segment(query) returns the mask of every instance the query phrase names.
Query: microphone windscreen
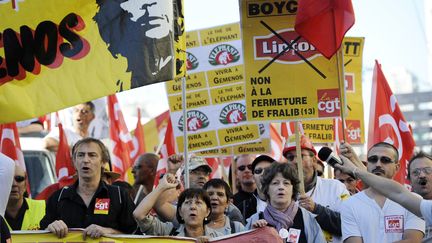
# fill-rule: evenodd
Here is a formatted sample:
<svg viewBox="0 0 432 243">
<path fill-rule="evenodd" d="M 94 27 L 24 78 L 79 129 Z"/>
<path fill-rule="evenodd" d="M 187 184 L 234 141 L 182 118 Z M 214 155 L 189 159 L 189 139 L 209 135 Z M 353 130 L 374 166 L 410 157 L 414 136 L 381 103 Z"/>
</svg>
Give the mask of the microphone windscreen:
<svg viewBox="0 0 432 243">
<path fill-rule="evenodd" d="M 327 161 L 332 152 L 333 152 L 332 149 L 331 149 L 327 147 L 323 147 L 319 150 L 318 154 L 318 158 L 323 161 Z"/>
</svg>

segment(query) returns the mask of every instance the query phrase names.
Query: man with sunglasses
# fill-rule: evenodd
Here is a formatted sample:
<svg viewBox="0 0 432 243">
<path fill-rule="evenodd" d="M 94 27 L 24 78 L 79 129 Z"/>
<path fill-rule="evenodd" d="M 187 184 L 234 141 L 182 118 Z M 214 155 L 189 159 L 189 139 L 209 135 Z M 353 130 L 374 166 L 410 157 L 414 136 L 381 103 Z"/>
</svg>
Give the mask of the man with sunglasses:
<svg viewBox="0 0 432 243">
<path fill-rule="evenodd" d="M 397 203 L 387 198 L 381 194 L 372 187 L 369 187 L 361 192 L 357 193 L 342 204 L 341 212 L 342 222 L 342 230 L 344 242 L 393 242 L 397 241 L 416 242 L 420 242 L 424 234 L 425 226 L 425 222 Z M 367 153 L 367 171 L 383 178 L 392 179 L 400 167 L 398 151 L 392 144 L 381 142 L 372 146 Z M 342 154 L 350 158 L 354 158 L 355 154 L 350 146 L 346 143 L 341 145 L 340 150 Z"/>
<path fill-rule="evenodd" d="M 26 179 L 26 173 L 24 169 L 20 166 L 16 165 L 15 170 L 14 178 L 5 214 L 5 219 L 8 225 L 11 230 L 40 230 L 39 221 L 44 217 L 45 213 L 45 200 L 35 200 L 24 197 L 27 188 Z"/>
<path fill-rule="evenodd" d="M 255 181 L 253 177 L 252 168 L 252 163 L 256 157 L 248 154 L 242 154 L 244 155 L 237 156 L 234 161 L 236 166 L 235 174 L 237 187 L 238 191 L 233 197 L 234 204 L 238 209 L 244 200 L 249 200 L 254 198 L 253 193 L 256 189 L 256 185 Z"/>
<path fill-rule="evenodd" d="M 349 192 L 343 184 L 337 180 L 322 178 L 317 175 L 316 169 L 317 159 L 316 157 L 317 153 L 312 143 L 305 135 L 301 135 L 300 140 L 301 153 L 304 177 L 303 178 L 306 193 L 299 196 L 298 202 L 300 206 L 306 209 L 315 215 L 315 218 L 323 231 L 327 242 L 341 242 L 342 231 L 340 216 L 339 212 L 342 201 L 349 197 Z M 283 150 L 283 155 L 288 161 L 288 163 L 296 163 L 297 154 L 296 153 L 295 135 L 288 138 Z"/>
<path fill-rule="evenodd" d="M 144 153 L 137 158 L 132 168 L 132 173 L 134 177 L 134 187 L 137 191 L 135 202 L 136 205 L 148 194 L 152 191 L 156 174 L 156 171 L 159 159 L 159 156 L 153 153 Z M 142 186 L 141 190 L 138 189 Z"/>
<path fill-rule="evenodd" d="M 254 197 L 243 201 L 239 206 L 239 210 L 241 211 L 244 219 L 246 219 L 247 224 L 252 223 L 248 221 L 248 218 L 257 212 L 263 212 L 267 205 L 266 198 L 264 194 L 261 189 L 262 189 L 261 180 L 264 170 L 270 166 L 275 161 L 272 157 L 265 155 L 260 155 L 253 161 L 252 166 L 252 171 L 254 180 L 256 184 L 256 189 L 253 193 Z"/>
</svg>

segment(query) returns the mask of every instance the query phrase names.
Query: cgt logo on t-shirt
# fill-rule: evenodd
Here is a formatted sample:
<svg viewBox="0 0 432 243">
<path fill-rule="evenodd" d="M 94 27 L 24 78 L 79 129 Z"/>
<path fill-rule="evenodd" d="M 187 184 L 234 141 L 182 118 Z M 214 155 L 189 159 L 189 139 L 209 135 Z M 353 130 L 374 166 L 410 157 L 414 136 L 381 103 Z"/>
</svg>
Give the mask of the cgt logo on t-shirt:
<svg viewBox="0 0 432 243">
<path fill-rule="evenodd" d="M 404 224 L 403 219 L 403 215 L 393 215 L 391 216 L 385 216 L 385 233 L 403 233 Z"/>
<path fill-rule="evenodd" d="M 107 215 L 109 212 L 110 203 L 110 199 L 109 198 L 105 198 L 99 199 L 101 198 L 96 198 L 96 200 L 94 210 L 94 214 L 103 214 Z"/>
</svg>

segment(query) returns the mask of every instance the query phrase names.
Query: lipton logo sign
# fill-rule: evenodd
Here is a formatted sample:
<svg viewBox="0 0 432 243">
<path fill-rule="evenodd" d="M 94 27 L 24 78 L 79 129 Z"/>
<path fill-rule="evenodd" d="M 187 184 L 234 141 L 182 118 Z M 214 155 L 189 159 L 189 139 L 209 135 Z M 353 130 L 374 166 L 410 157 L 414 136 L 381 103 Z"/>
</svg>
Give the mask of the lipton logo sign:
<svg viewBox="0 0 432 243">
<path fill-rule="evenodd" d="M 291 45 L 292 49 L 291 48 L 282 55 L 277 59 L 275 61 L 280 63 L 293 64 L 304 62 L 300 57 L 295 51 L 296 51 L 309 61 L 321 55 L 316 49 L 313 45 L 309 44 L 305 39 L 301 38 L 298 41 L 294 42 L 295 39 L 299 37 L 299 34 L 294 31 L 294 29 L 285 29 L 278 31 L 278 34 Z M 288 45 L 272 33 L 272 34 L 265 36 L 255 36 L 254 40 L 255 60 L 262 60 L 264 59 L 271 60 L 284 50 Z"/>
</svg>

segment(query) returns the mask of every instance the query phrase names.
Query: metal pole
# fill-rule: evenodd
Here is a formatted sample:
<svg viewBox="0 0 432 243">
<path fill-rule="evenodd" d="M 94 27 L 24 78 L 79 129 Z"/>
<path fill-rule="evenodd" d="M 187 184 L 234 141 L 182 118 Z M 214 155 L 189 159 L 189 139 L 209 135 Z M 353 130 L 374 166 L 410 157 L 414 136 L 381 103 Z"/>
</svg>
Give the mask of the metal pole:
<svg viewBox="0 0 432 243">
<path fill-rule="evenodd" d="M 347 105 L 347 102 L 345 88 L 344 65 L 343 60 L 342 48 L 339 48 L 336 55 L 338 72 L 339 82 L 338 81 L 340 94 L 341 103 L 340 116 L 341 116 L 342 130 L 343 140 L 346 141 L 345 126 L 345 113 Z"/>
<path fill-rule="evenodd" d="M 184 177 L 185 189 L 187 189 L 190 187 L 189 178 L 189 168 L 188 151 L 188 147 L 187 128 L 188 130 L 187 123 L 187 112 L 186 91 L 186 77 L 181 77 L 182 83 L 182 100 L 183 120 L 183 148 L 184 168 L 184 172 L 185 170 Z"/>
</svg>

